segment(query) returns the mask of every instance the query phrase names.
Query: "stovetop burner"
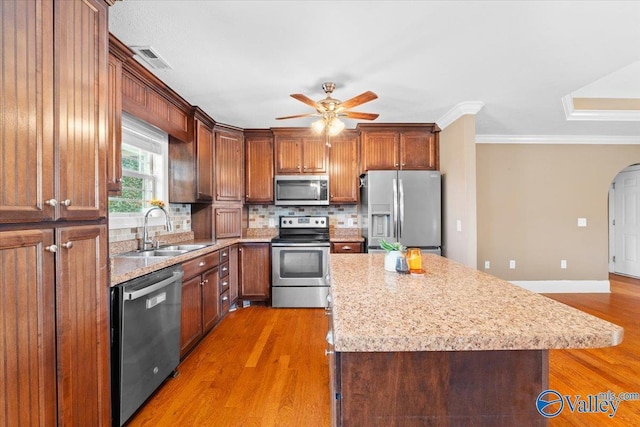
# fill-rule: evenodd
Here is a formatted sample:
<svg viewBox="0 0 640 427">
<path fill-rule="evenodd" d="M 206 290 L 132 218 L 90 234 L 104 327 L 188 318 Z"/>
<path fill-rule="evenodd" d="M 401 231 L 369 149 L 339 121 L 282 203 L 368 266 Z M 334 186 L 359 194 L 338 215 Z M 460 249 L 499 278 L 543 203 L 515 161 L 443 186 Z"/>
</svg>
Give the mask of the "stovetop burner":
<svg viewBox="0 0 640 427">
<path fill-rule="evenodd" d="M 280 216 L 279 221 L 280 226 L 279 236 L 272 239 L 272 243 L 322 243 L 329 242 L 329 218 L 326 216 Z"/>
</svg>

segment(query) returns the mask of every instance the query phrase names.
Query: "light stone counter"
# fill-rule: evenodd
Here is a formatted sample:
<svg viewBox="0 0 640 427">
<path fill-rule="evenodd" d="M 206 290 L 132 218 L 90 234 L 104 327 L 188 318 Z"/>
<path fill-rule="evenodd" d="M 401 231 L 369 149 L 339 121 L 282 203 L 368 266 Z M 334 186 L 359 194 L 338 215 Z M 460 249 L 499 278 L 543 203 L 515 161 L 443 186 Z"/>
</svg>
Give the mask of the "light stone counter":
<svg viewBox="0 0 640 427">
<path fill-rule="evenodd" d="M 403 275 L 383 270 L 384 254 L 331 254 L 330 264 L 334 343 L 336 352 L 378 352 L 552 349 L 565 348 L 591 348 L 615 346 L 623 340 L 623 328 L 548 298 L 523 289 L 495 277 L 435 255 L 423 254 L 423 268 L 427 271 L 423 276 Z"/>
</svg>

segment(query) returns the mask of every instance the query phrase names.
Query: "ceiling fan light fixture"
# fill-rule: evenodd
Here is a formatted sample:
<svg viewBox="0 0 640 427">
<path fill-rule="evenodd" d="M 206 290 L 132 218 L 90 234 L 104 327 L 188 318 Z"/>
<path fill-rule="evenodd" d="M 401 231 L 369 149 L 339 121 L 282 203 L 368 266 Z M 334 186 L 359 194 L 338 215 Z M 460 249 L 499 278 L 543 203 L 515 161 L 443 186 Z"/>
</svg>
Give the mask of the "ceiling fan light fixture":
<svg viewBox="0 0 640 427">
<path fill-rule="evenodd" d="M 313 122 L 311 126 L 314 132 L 318 134 L 322 133 L 324 131 L 325 127 L 325 120 L 326 119 L 322 118 L 318 120 Z"/>
<path fill-rule="evenodd" d="M 334 118 L 331 118 L 328 124 L 328 132 L 330 136 L 335 136 L 339 134 L 345 127 L 345 126 L 344 122 L 343 122 L 336 117 L 332 117 Z"/>
</svg>

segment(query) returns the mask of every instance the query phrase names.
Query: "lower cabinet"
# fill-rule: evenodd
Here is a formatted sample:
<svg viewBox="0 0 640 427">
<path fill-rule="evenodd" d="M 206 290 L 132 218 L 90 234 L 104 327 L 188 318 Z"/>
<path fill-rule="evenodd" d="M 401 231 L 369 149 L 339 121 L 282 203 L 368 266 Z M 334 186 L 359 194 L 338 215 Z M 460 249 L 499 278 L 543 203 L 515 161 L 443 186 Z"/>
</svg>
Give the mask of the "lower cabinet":
<svg viewBox="0 0 640 427">
<path fill-rule="evenodd" d="M 181 357 L 185 356 L 218 321 L 221 317 L 220 308 L 219 277 L 219 255 L 217 251 L 183 263 L 184 276 L 182 286 L 181 319 Z"/>
<path fill-rule="evenodd" d="M 270 253 L 270 243 L 241 243 L 239 248 L 240 294 L 239 298 L 243 300 L 256 301 L 269 301 L 270 297 L 271 266 Z"/>
<path fill-rule="evenodd" d="M 1 425 L 81 425 L 110 426 L 109 348 L 109 292 L 107 278 L 107 226 L 98 224 L 82 226 L 0 232 L 0 263 L 2 270 L 0 277 L 0 313 L 3 320 L 0 324 L 0 335 L 5 345 L 0 347 L 4 368 L 0 370 L 0 377 L 5 403 L 0 409 Z"/>
<path fill-rule="evenodd" d="M 359 253 L 363 252 L 363 242 L 332 242 L 331 245 L 331 253 Z"/>
</svg>

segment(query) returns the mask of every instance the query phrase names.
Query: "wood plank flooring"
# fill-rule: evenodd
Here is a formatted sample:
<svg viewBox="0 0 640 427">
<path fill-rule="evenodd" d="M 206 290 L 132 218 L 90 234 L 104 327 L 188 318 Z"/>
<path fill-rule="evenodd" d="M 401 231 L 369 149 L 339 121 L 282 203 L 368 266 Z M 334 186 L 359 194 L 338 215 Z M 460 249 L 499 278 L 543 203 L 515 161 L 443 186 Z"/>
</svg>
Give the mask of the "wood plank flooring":
<svg viewBox="0 0 640 427">
<path fill-rule="evenodd" d="M 330 425 L 330 414 L 327 359 L 324 353 L 327 319 L 322 309 L 275 309 L 253 306 L 230 313 L 179 366 L 180 376 L 169 380 L 130 421 L 129 426 L 291 426 L 322 427 Z M 613 348 L 582 350 L 550 350 L 550 388 L 564 394 L 584 396 L 610 390 L 616 392 L 640 392 L 640 282 L 612 276 L 612 294 L 548 294 L 552 298 L 625 327 L 625 336 L 622 344 Z M 621 402 L 614 418 L 601 414 L 576 414 L 566 409 L 557 417 L 550 420 L 549 426 L 640 426 L 640 401 Z"/>
</svg>

